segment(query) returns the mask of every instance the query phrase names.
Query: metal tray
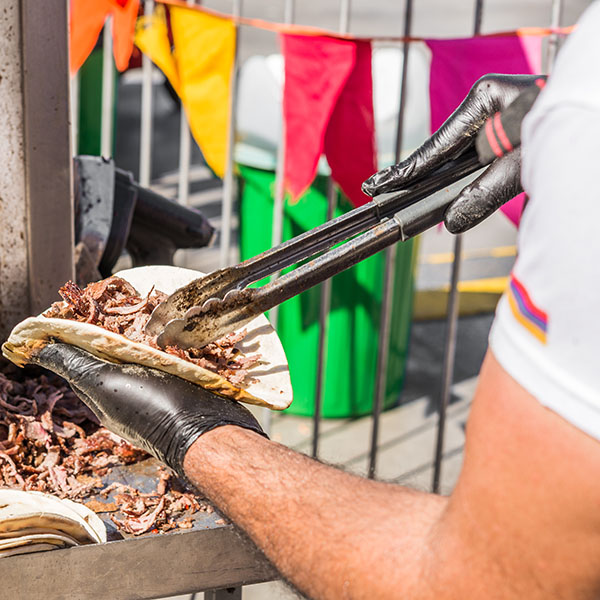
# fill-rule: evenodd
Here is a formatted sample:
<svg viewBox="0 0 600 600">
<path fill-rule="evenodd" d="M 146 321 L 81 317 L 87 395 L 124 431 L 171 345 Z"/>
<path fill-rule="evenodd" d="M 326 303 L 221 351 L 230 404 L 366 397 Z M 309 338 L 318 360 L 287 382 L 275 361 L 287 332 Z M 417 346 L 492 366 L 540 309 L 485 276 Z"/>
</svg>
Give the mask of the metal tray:
<svg viewBox="0 0 600 600">
<path fill-rule="evenodd" d="M 223 523 L 222 517 L 216 512 L 194 514 L 194 526 L 190 529 L 161 533 L 150 533 L 135 537 L 118 533 L 108 514 L 99 514 L 107 526 L 110 542 L 100 544 L 21 555 L 0 559 L 0 600 L 144 600 L 208 590 L 233 587 L 272 580 L 278 577 L 275 570 L 255 546 L 231 525 Z M 145 493 L 156 489 L 158 463 L 151 459 L 134 465 L 114 468 L 104 479 L 107 484 L 116 481 L 138 488 Z"/>
</svg>

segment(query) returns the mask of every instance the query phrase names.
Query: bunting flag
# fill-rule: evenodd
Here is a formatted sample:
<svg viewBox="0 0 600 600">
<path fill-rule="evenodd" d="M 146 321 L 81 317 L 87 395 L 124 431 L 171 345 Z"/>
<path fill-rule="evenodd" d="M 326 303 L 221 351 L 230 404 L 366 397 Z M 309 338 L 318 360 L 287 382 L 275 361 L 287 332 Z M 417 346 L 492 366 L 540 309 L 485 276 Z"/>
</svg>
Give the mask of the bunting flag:
<svg viewBox="0 0 600 600">
<path fill-rule="evenodd" d="M 108 15 L 113 15 L 113 52 L 117 68 L 122 71 L 127 68 L 133 47 L 134 30 L 139 8 L 139 0 L 71 0 L 70 11 L 70 67 L 71 75 L 75 74 L 83 64 L 95 46 L 106 19 Z"/>
<path fill-rule="evenodd" d="M 70 21 L 69 25 L 70 35 L 70 67 L 71 75 L 75 74 L 83 64 L 95 46 L 111 6 L 109 0 L 95 0 L 91 2 L 87 0 L 71 0 L 70 9 Z"/>
<path fill-rule="evenodd" d="M 231 20 L 212 16 L 203 12 L 177 7 L 170 7 L 170 19 L 174 47 L 172 51 L 168 38 L 165 11 L 160 6 L 152 17 L 142 19 L 138 22 L 135 43 L 163 72 L 181 99 L 193 135 L 200 148 L 209 167 L 220 177 L 224 176 L 226 164 L 229 122 L 231 82 L 236 42 L 236 26 Z"/>
<path fill-rule="evenodd" d="M 344 40 L 326 37 L 312 37 L 285 34 L 281 36 L 282 51 L 285 61 L 285 78 L 283 98 L 283 111 L 285 127 L 285 147 L 284 178 L 286 188 L 294 200 L 307 190 L 316 175 L 319 158 L 325 152 L 334 178 L 354 205 L 359 206 L 369 200 L 361 191 L 361 183 L 376 170 L 376 161 L 373 108 L 370 42 Z"/>
<path fill-rule="evenodd" d="M 541 74 L 542 36 L 505 36 L 503 37 L 478 37 L 467 39 L 425 40 L 432 52 L 430 79 L 431 131 L 436 131 L 463 100 L 474 83 L 482 76 L 489 73 L 516 74 Z M 500 209 L 517 226 L 519 222 L 525 199 L 524 194 L 520 194 Z"/>
<path fill-rule="evenodd" d="M 138 15 L 140 0 L 116 0 L 116 6 L 114 6 L 112 11 L 113 17 L 113 53 L 117 69 L 122 72 L 127 69 L 134 45 L 135 28 Z"/>
<path fill-rule="evenodd" d="M 332 178 L 336 181 L 355 207 L 372 200 L 361 192 L 362 183 L 377 170 L 377 160 L 375 136 L 375 124 L 373 103 L 372 60 L 371 46 L 370 42 L 355 42 L 356 52 L 354 68 L 350 73 L 330 120 L 326 133 L 324 147 L 326 156 L 332 171 Z"/>
<path fill-rule="evenodd" d="M 150 17 L 144 17 L 138 20 L 135 37 L 135 44 L 145 55 L 149 57 L 168 79 L 170 83 L 178 95 L 181 95 L 179 76 L 175 59 L 172 53 L 171 43 L 169 39 L 165 10 L 163 6 L 158 6 L 154 14 Z"/>
</svg>

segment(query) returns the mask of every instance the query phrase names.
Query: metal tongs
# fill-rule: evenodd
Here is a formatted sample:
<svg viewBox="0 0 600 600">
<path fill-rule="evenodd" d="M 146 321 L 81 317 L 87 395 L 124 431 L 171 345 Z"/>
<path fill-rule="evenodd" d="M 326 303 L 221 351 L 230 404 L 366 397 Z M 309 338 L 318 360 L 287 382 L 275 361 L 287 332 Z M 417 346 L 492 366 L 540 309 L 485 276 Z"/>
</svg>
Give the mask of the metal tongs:
<svg viewBox="0 0 600 600">
<path fill-rule="evenodd" d="M 201 347 L 246 324 L 257 316 L 399 241 L 405 241 L 440 223 L 455 194 L 447 193 L 435 194 L 483 167 L 475 150 L 445 164 L 434 173 L 404 190 L 380 196 L 364 205 L 243 262 L 234 266 L 216 271 L 179 289 L 155 309 L 146 327 L 146 333 L 158 336 L 157 343 L 162 348 L 173 345 L 183 348 Z M 260 287 L 250 288 L 246 286 L 298 263 L 302 263 L 295 269 Z"/>
<path fill-rule="evenodd" d="M 479 132 L 473 147 L 427 176 L 414 182 L 404 190 L 380 196 L 364 205 L 235 266 L 216 271 L 179 289 L 155 309 L 146 327 L 146 332 L 157 337 L 159 347 L 176 345 L 182 348 L 201 347 L 246 324 L 257 316 L 399 241 L 405 241 L 442 222 L 445 211 L 457 195 L 448 187 L 491 163 L 498 156 L 510 152 L 520 144 L 520 125 L 543 86 L 535 84 L 527 88 L 506 108 L 489 119 Z M 299 265 L 295 269 L 260 287 L 251 288 L 247 286 L 293 265 Z"/>
</svg>

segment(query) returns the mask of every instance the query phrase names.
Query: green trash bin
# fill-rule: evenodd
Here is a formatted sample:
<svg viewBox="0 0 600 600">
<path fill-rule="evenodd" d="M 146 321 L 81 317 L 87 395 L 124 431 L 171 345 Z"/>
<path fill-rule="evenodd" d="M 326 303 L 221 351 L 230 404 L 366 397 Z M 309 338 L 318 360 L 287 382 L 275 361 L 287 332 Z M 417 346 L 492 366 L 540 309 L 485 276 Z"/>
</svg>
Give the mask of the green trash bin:
<svg viewBox="0 0 600 600">
<path fill-rule="evenodd" d="M 79 73 L 79 129 L 78 154 L 97 156 L 101 154 L 102 90 L 103 49 L 99 47 L 94 49 L 81 67 Z M 113 66 L 115 77 L 113 96 L 113 152 L 114 154 L 117 110 L 116 106 L 118 90 L 117 68 Z"/>
<path fill-rule="evenodd" d="M 328 325 L 322 416 L 330 418 L 356 417 L 370 413 L 372 409 L 377 366 L 378 338 L 385 253 L 381 253 L 332 278 L 331 308 Z M 317 286 L 282 304 L 279 310 L 277 329 L 288 358 L 295 400 L 287 412 L 304 416 L 313 416 L 318 355 L 320 290 Z M 384 408 L 396 405 L 402 387 L 408 347 L 413 295 L 414 245 L 413 240 L 397 245 L 396 272 L 388 370 Z M 273 172 L 240 165 L 240 248 L 242 260 L 251 257 L 271 247 L 273 199 L 275 180 Z M 283 238 L 288 239 L 323 223 L 327 213 L 327 177 L 318 176 L 309 191 L 295 204 L 285 203 Z M 350 203 L 340 195 L 336 216 L 352 208 Z"/>
</svg>

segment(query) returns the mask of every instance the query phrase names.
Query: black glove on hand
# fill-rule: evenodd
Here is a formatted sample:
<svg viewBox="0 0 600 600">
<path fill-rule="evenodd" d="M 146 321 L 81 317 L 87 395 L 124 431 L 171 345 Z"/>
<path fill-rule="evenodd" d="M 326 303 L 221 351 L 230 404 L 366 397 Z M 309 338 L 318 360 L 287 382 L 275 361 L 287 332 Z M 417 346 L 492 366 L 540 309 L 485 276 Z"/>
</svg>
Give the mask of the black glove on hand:
<svg viewBox="0 0 600 600">
<path fill-rule="evenodd" d="M 183 476 L 183 460 L 188 449 L 200 435 L 217 427 L 230 424 L 246 428 L 265 435 L 257 421 L 249 411 L 238 402 L 218 396 L 207 390 L 175 376 L 153 369 L 131 364 L 116 364 L 101 360 L 89 353 L 69 344 L 57 343 L 45 346 L 33 360 L 36 364 L 53 371 L 67 380 L 75 392 L 96 415 L 101 423 L 113 432 L 153 455 Z"/>
<path fill-rule="evenodd" d="M 524 91 L 530 89 L 540 77 L 531 75 L 486 75 L 476 82 L 463 102 L 438 130 L 425 143 L 403 162 L 380 171 L 365 181 L 362 190 L 371 196 L 403 189 L 414 182 L 425 177 L 448 161 L 456 158 L 474 146 L 476 138 L 488 118 L 505 109 Z M 447 211 L 445 217 L 446 228 L 453 233 L 460 233 L 469 229 L 484 219 L 513 197 L 522 191 L 520 179 L 520 148 L 496 159 L 484 173 L 462 191 Z"/>
</svg>

